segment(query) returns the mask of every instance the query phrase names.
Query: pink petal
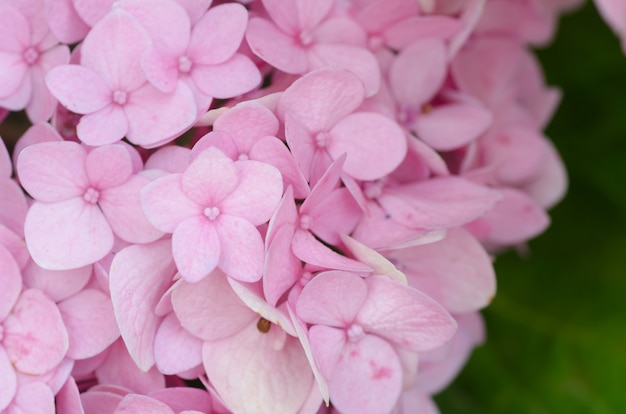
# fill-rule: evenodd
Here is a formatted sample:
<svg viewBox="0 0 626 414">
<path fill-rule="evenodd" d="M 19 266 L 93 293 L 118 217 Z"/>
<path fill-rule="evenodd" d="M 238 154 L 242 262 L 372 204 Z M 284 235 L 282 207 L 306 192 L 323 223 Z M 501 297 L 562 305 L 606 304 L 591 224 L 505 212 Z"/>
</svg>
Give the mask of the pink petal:
<svg viewBox="0 0 626 414">
<path fill-rule="evenodd" d="M 183 173 L 189 165 L 190 153 L 190 149 L 175 145 L 169 145 L 158 148 L 158 150 L 151 154 L 146 162 L 145 167 L 146 170 L 153 169 L 158 169 L 172 173 Z"/>
<path fill-rule="evenodd" d="M 375 250 L 370 248 L 347 235 L 341 235 L 341 241 L 345 244 L 349 251 L 356 259 L 372 268 L 374 274 L 385 275 L 396 279 L 403 283 L 407 283 L 406 276 L 400 271 L 387 259 Z"/>
<path fill-rule="evenodd" d="M 168 94 L 163 93 L 148 83 L 133 92 L 128 101 L 123 107 L 128 119 L 128 129 L 127 138 L 133 143 L 148 148 L 159 146 L 170 141 L 189 128 L 196 119 L 196 106 L 192 92 L 185 84 L 178 82 L 173 92 Z"/>
<path fill-rule="evenodd" d="M 218 64 L 210 65 L 198 64 L 192 68 L 191 76 L 198 88 L 204 93 L 209 96 L 222 99 L 237 96 L 250 91 L 261 84 L 262 79 L 259 70 L 250 58 L 242 54 L 236 53 L 231 58 L 224 62 Z"/>
<path fill-rule="evenodd" d="M 431 229 L 456 227 L 472 220 L 490 210 L 501 197 L 500 192 L 458 177 L 440 177 L 410 185 L 391 188 L 386 190 L 389 196 L 384 195 L 378 198 L 379 202 L 392 217 L 397 222 L 413 227 Z"/>
<path fill-rule="evenodd" d="M 237 105 L 217 118 L 213 125 L 213 131 L 223 131 L 228 133 L 236 143 L 239 150 L 243 152 L 248 152 L 261 137 L 268 136 L 274 136 L 278 133 L 279 127 L 279 123 L 275 115 L 271 111 L 261 104 L 254 102 L 244 102 Z"/>
<path fill-rule="evenodd" d="M 107 14 L 110 10 L 114 0 L 73 0 L 74 6 L 78 14 L 89 26 L 93 26 Z"/>
<path fill-rule="evenodd" d="M 272 325 L 268 333 L 261 332 L 253 322 L 235 336 L 216 342 L 205 342 L 203 349 L 203 361 L 206 372 L 226 406 L 234 412 L 257 412 L 280 413 L 297 412 L 307 398 L 313 382 L 313 376 L 305 355 L 297 339 L 287 335 L 277 325 Z M 248 398 L 240 398 L 244 394 Z"/>
<path fill-rule="evenodd" d="M 194 284 L 183 282 L 175 289 L 172 295 L 172 302 L 176 315 L 184 328 L 194 335 L 206 341 L 217 341 L 230 337 L 258 319 L 258 315 L 251 311 L 238 297 L 227 282 L 226 277 L 221 271 L 215 271 L 214 273 Z M 228 312 L 223 311 L 228 308 Z"/>
<path fill-rule="evenodd" d="M 154 338 L 154 358 L 159 371 L 167 375 L 174 375 L 193 368 L 202 364 L 202 345 L 203 341 L 198 337 L 194 336 L 184 329 L 174 313 L 170 313 L 161 323 Z M 179 352 L 184 349 L 186 352 Z"/>
<path fill-rule="evenodd" d="M 145 186 L 141 191 L 140 196 L 142 208 L 151 224 L 161 231 L 173 233 L 177 226 L 184 221 L 190 218 L 202 215 L 202 207 L 188 198 L 183 191 L 181 187 L 181 182 L 182 174 L 172 174 L 160 178 Z"/>
<path fill-rule="evenodd" d="M 121 9 L 114 9 L 95 25 L 85 39 L 81 51 L 81 64 L 97 72 L 111 90 L 120 90 L 128 92 L 140 87 L 145 81 L 141 66 L 141 62 L 139 58 L 149 45 L 151 41 L 147 33 L 133 16 Z"/>
<path fill-rule="evenodd" d="M 245 219 L 238 217 L 224 214 L 220 216 L 215 225 L 219 243 L 221 247 L 219 253 L 220 254 L 218 266 L 229 276 L 237 280 L 245 282 L 254 282 L 259 280 L 262 276 L 263 267 L 265 252 L 263 240 L 259 232 L 254 225 Z"/>
<path fill-rule="evenodd" d="M 228 278 L 227 280 L 237 295 L 248 308 L 270 322 L 277 325 L 290 336 L 297 336 L 290 318 L 287 314 L 287 310 L 282 306 L 278 308 L 269 304 L 262 296 L 262 292 L 259 284 L 249 284 L 239 282 L 232 278 Z"/>
<path fill-rule="evenodd" d="M 547 144 L 548 150 L 547 158 L 537 175 L 529 182 L 524 185 L 522 190 L 527 194 L 541 206 L 547 209 L 551 208 L 563 198 L 567 190 L 568 182 L 567 173 L 561 159 L 553 145 L 548 140 Z"/>
<path fill-rule="evenodd" d="M 185 414 L 186 410 L 194 410 L 204 413 L 208 413 L 212 412 L 211 395 L 206 391 L 201 389 L 186 387 L 172 387 L 150 393 L 150 397 L 163 402 L 176 411 L 174 412 Z M 192 411 L 188 413 L 192 414 Z"/>
<path fill-rule="evenodd" d="M 305 321 L 311 324 L 327 325 L 342 328 L 346 328 L 350 326 L 364 303 L 368 294 L 366 284 L 361 277 L 352 273 L 337 271 L 327 271 L 317 275 L 305 286 L 300 295 L 296 307 L 296 314 Z"/>
<path fill-rule="evenodd" d="M 153 367 L 150 371 L 144 372 L 139 369 L 128 353 L 121 339 L 113 344 L 109 349 L 107 357 L 95 372 L 97 380 L 102 384 L 119 385 L 135 392 L 143 394 L 164 388 L 165 384 L 164 376 Z"/>
<path fill-rule="evenodd" d="M 269 304 L 275 306 L 280 298 L 298 279 L 302 271 L 302 266 L 300 260 L 291 252 L 291 245 L 294 229 L 287 225 L 282 225 L 276 232 L 266 251 L 263 275 L 263 293 Z"/>
<path fill-rule="evenodd" d="M 179 56 L 184 53 L 189 42 L 190 34 L 190 25 L 189 17 L 184 9 L 177 1 L 163 0 L 141 1 L 143 0 L 127 0 L 118 2 L 113 6 L 117 9 L 121 9 L 127 12 L 136 18 L 143 28 L 147 31 L 154 46 L 164 51 L 171 56 Z M 168 25 L 172 30 L 163 31 L 164 25 Z"/>
<path fill-rule="evenodd" d="M 109 253 L 113 245 L 113 234 L 109 225 L 97 205 L 88 204 L 81 198 L 76 198 L 53 204 L 36 203 L 32 205 L 26 218 L 25 227 L 25 234 L 27 245 L 35 262 L 43 268 L 54 270 L 72 269 L 96 262 Z"/>
<path fill-rule="evenodd" d="M 0 243 L 10 254 L 17 264 L 20 269 L 24 269 L 30 261 L 30 253 L 28 250 L 25 242 L 23 236 L 20 236 L 9 229 L 0 223 Z"/>
<path fill-rule="evenodd" d="M 309 215 L 311 211 L 323 202 L 333 191 L 339 187 L 342 172 L 346 157 L 345 153 L 337 157 L 315 184 L 307 198 L 305 199 L 300 208 L 300 215 Z"/>
<path fill-rule="evenodd" d="M 466 145 L 477 138 L 487 130 L 491 124 L 493 120 L 492 114 L 481 106 L 473 104 L 457 103 L 455 104 L 449 104 L 436 107 L 429 113 L 420 115 L 415 125 L 415 130 L 419 137 L 433 148 L 439 151 L 449 151 Z"/>
<path fill-rule="evenodd" d="M 20 270 L 16 262 L 8 250 L 0 244 L 0 267 L 2 271 L 0 278 L 3 287 L 0 291 L 0 321 L 4 320 L 10 312 L 17 300 L 22 289 L 22 279 Z"/>
<path fill-rule="evenodd" d="M 4 410 L 9 405 L 13 399 L 17 390 L 17 379 L 14 367 L 13 367 L 12 363 L 3 346 L 0 346 L 0 378 L 2 378 L 2 387 L 0 387 L 0 410 Z"/>
<path fill-rule="evenodd" d="M 374 275 L 366 279 L 369 291 L 367 298 L 357 317 L 357 321 L 362 325 L 365 331 L 384 338 L 401 347 L 411 351 L 418 352 L 429 350 L 438 347 L 450 339 L 456 331 L 456 324 L 453 318 L 435 301 L 419 291 L 388 277 Z"/>
<path fill-rule="evenodd" d="M 10 315 L 5 319 L 3 344 L 15 368 L 23 373 L 36 375 L 45 373 L 61 362 L 68 349 L 68 334 L 65 328 L 57 306 L 40 291 L 30 289 L 23 292 Z M 46 329 L 42 330 L 43 325 Z"/>
<path fill-rule="evenodd" d="M 10 178 L 13 172 L 13 169 L 10 157 L 4 141 L 0 141 L 0 178 Z"/>
<path fill-rule="evenodd" d="M 269 21 L 261 18 L 253 18 L 248 21 L 246 35 L 246 39 L 254 54 L 278 69 L 287 73 L 296 74 L 306 73 L 309 69 L 309 61 L 305 49 L 300 46 L 294 38 L 286 34 Z"/>
<path fill-rule="evenodd" d="M 315 155 L 319 150 L 313 136 L 297 118 L 288 113 L 285 116 L 284 126 L 286 139 L 290 150 L 296 162 L 304 177 L 307 182 L 311 177 L 313 161 Z"/>
<path fill-rule="evenodd" d="M 181 186 L 184 193 L 193 201 L 207 207 L 214 207 L 223 201 L 236 187 L 238 183 L 238 178 L 237 169 L 233 161 L 216 148 L 209 148 L 197 155 L 197 156 L 183 175 L 181 181 Z"/>
<path fill-rule="evenodd" d="M 51 414 L 55 412 L 55 406 L 54 395 L 50 388 L 45 384 L 41 382 L 33 382 L 29 383 L 24 383 L 19 386 L 13 401 L 7 414 Z"/>
<path fill-rule="evenodd" d="M 292 244 L 292 251 L 298 258 L 307 263 L 329 269 L 333 269 L 364 273 L 368 273 L 372 270 L 366 265 L 337 253 L 318 241 L 309 231 L 297 230 L 295 233 Z"/>
<path fill-rule="evenodd" d="M 105 84 L 100 75 L 92 69 L 83 66 L 75 65 L 62 65 L 51 69 L 46 76 L 46 84 L 52 93 L 61 103 L 64 106 L 71 111 L 80 114 L 86 114 L 95 112 L 103 108 L 111 103 L 111 90 L 109 86 Z"/>
<path fill-rule="evenodd" d="M 82 406 L 79 390 L 74 378 L 70 376 L 59 392 L 56 396 L 56 409 L 58 414 L 86 414 Z"/>
<path fill-rule="evenodd" d="M 84 359 L 92 357 L 103 351 L 117 339 L 119 335 L 118 327 L 114 316 L 112 303 L 110 298 L 99 290 L 87 289 L 62 302 L 58 306 L 69 334 L 70 343 L 67 356 L 73 359 Z"/>
<path fill-rule="evenodd" d="M 382 339 L 373 335 L 367 335 L 357 342 L 346 342 L 332 376 L 328 382 L 331 400 L 336 408 L 343 412 L 356 412 L 366 414 L 370 414 L 389 412 L 395 405 L 402 389 L 402 371 L 397 355 L 390 345 Z"/>
<path fill-rule="evenodd" d="M 62 42 L 68 44 L 76 43 L 84 38 L 91 28 L 82 20 L 76 11 L 72 0 L 45 0 L 45 13 L 50 29 L 57 38 Z"/>
<path fill-rule="evenodd" d="M 230 59 L 237 50 L 244 36 L 248 19 L 248 14 L 246 8 L 240 4 L 234 3 L 224 4 L 213 7 L 194 25 L 189 45 L 188 52 L 189 57 L 196 63 L 203 65 L 213 65 L 222 63 Z"/>
<path fill-rule="evenodd" d="M 333 67 L 345 69 L 356 75 L 362 82 L 366 96 L 372 96 L 379 90 L 381 77 L 380 68 L 377 59 L 370 51 L 365 48 L 347 45 L 335 44 L 326 44 L 320 43 L 314 45 L 309 52 L 309 58 L 311 62 L 311 67 L 313 70 L 327 67 Z"/>
<path fill-rule="evenodd" d="M 234 164 L 239 180 L 236 186 L 219 205 L 221 211 L 227 214 L 243 218 L 256 226 L 263 224 L 269 220 L 278 205 L 283 193 L 282 177 L 276 168 L 263 162 L 248 160 L 239 161 Z"/>
<path fill-rule="evenodd" d="M 357 77 L 347 70 L 326 68 L 311 72 L 297 80 L 282 94 L 278 103 L 277 111 L 283 120 L 287 113 L 297 119 L 308 131 L 315 132 L 327 130 L 340 120 L 355 110 L 362 102 L 364 98 L 364 91 L 362 82 Z"/>
<path fill-rule="evenodd" d="M 129 246 L 116 254 L 111 265 L 111 270 L 109 276 L 111 298 L 119 330 L 131 356 L 141 370 L 146 371 L 150 369 L 154 363 L 154 339 L 162 318 L 156 315 L 154 311 L 160 299 L 171 284 L 176 270 L 171 253 L 171 242 L 167 239 L 150 244 Z"/>
<path fill-rule="evenodd" d="M 242 152 L 237 146 L 232 137 L 228 132 L 212 130 L 195 143 L 191 151 L 191 160 L 193 160 L 202 152 L 212 147 L 216 148 L 229 158 L 236 162 Z"/>
<path fill-rule="evenodd" d="M 500 181 L 511 184 L 517 184 L 526 181 L 538 172 L 545 161 L 548 152 L 545 138 L 536 131 L 528 127 L 515 125 L 500 129 L 486 136 L 483 146 L 484 159 L 486 164 L 495 166 L 497 170 L 497 177 Z"/>
<path fill-rule="evenodd" d="M 130 155 L 123 145 L 110 145 L 96 148 L 89 152 L 85 161 L 85 167 L 88 178 L 91 185 L 99 190 L 103 190 L 112 187 L 118 186 L 126 182 L 132 173 L 132 165 Z"/>
<path fill-rule="evenodd" d="M 179 69 L 176 59 L 166 51 L 151 45 L 146 51 L 143 56 L 143 65 L 146 77 L 149 82 L 162 92 L 167 93 L 173 92 L 179 79 Z"/>
<path fill-rule="evenodd" d="M 445 78 L 447 65 L 445 44 L 440 39 L 430 38 L 415 42 L 400 53 L 391 64 L 389 75 L 391 88 L 395 97 L 400 105 L 416 108 L 428 102 L 440 88 Z"/>
<path fill-rule="evenodd" d="M 112 393 L 113 392 L 97 391 L 92 390 L 89 392 L 80 394 L 81 403 L 85 414 L 115 414 L 115 410 L 122 399 L 123 395 Z"/>
<path fill-rule="evenodd" d="M 442 39 L 449 39 L 461 30 L 463 26 L 459 19 L 441 15 L 424 15 L 420 16 L 416 16 L 405 19 L 395 24 L 384 32 L 384 36 L 389 46 L 396 50 L 403 50 L 417 40 L 425 39 L 434 37 Z"/>
<path fill-rule="evenodd" d="M 344 118 L 333 127 L 330 132 L 332 138 L 327 149 L 334 159 L 346 152 L 347 155 L 343 170 L 354 178 L 361 180 L 374 180 L 382 177 L 392 172 L 403 160 L 407 151 L 407 144 L 404 132 L 395 122 L 380 114 L 360 112 L 352 114 Z"/>
<path fill-rule="evenodd" d="M 88 185 L 84 164 L 86 156 L 85 150 L 78 144 L 74 142 L 50 142 L 29 146 L 20 153 L 17 166 L 20 182 L 32 197 L 38 200 L 48 202 L 57 202 L 79 196 L 87 189 Z"/>
<path fill-rule="evenodd" d="M 115 235 L 125 241 L 132 243 L 150 243 L 160 238 L 163 234 L 152 225 L 148 220 L 141 207 L 140 198 L 140 192 L 146 185 L 150 183 L 149 179 L 140 175 L 133 175 L 130 179 L 120 186 L 102 191 L 99 203 L 100 208 L 107 219 Z"/>
<path fill-rule="evenodd" d="M 115 411 L 116 414 L 140 414 L 150 412 L 148 413 L 161 414 L 175 414 L 173 410 L 165 404 L 159 401 L 147 396 L 135 394 L 129 394 L 124 397 L 117 407 Z"/>
<path fill-rule="evenodd" d="M 305 30 L 311 30 L 318 26 L 331 11 L 334 4 L 334 0 L 322 0 L 318 1 L 314 4 L 308 3 L 286 3 L 279 0 L 264 0 L 263 3 L 268 13 L 277 25 L 279 27 L 286 32 L 292 34 Z"/>
<path fill-rule="evenodd" d="M 45 55 L 40 58 L 43 59 L 42 64 L 31 67 L 32 97 L 26 105 L 25 111 L 30 121 L 34 123 L 48 121 L 55 112 L 58 102 L 56 98 L 52 95 L 45 82 L 45 75 L 51 68 L 69 62 L 70 51 L 66 46 L 61 46 L 48 51 Z"/>
<path fill-rule="evenodd" d="M 216 229 L 216 225 L 206 217 L 201 216 L 189 218 L 176 227 L 172 239 L 172 250 L 176 264 L 183 278 L 189 282 L 197 282 L 212 272 L 221 260 L 222 248 L 222 241 Z M 242 259 L 237 256 L 237 260 Z"/>
<path fill-rule="evenodd" d="M 74 295 L 83 289 L 88 282 L 92 274 L 92 266 L 86 266 L 75 269 L 58 271 L 48 270 L 42 268 L 35 263 L 31 261 L 23 272 L 23 279 L 26 286 L 37 289 L 42 291 L 55 302 L 59 302 L 68 298 Z"/>
<path fill-rule="evenodd" d="M 518 190 L 512 189 L 502 189 L 503 198 L 494 208 L 478 219 L 478 223 L 487 228 L 487 233 L 486 237 L 479 234 L 479 239 L 502 245 L 514 244 L 523 242 L 540 234 L 548 227 L 550 220 L 544 209 L 539 206 L 525 194 Z M 470 223 L 470 229 L 477 224 L 477 223 Z"/>
<path fill-rule="evenodd" d="M 371 2 L 360 9 L 356 17 L 359 24 L 366 28 L 368 32 L 376 33 L 384 31 L 388 27 L 394 25 L 394 23 L 410 16 L 417 15 L 419 10 L 418 2 L 401 0 L 375 1 Z"/>
<path fill-rule="evenodd" d="M 258 141 L 251 150 L 249 154 L 251 159 L 264 162 L 274 166 L 279 170 L 283 179 L 283 187 L 286 188 L 290 185 L 293 185 L 294 196 L 299 199 L 305 198 L 309 193 L 309 188 L 302 172 L 298 166 L 292 154 L 282 141 L 272 136 L 266 136 Z"/>
<path fill-rule="evenodd" d="M 115 143 L 123 138 L 127 134 L 129 126 L 129 121 L 122 107 L 118 105 L 109 105 L 95 112 L 84 115 L 80 120 L 76 128 L 76 133 L 79 139 L 84 143 L 88 145 L 95 146 L 105 145 Z"/>
<path fill-rule="evenodd" d="M 386 255 L 399 265 L 409 278 L 410 284 L 438 301 L 449 311 L 453 313 L 465 313 L 477 310 L 488 305 L 495 294 L 496 282 L 493 268 L 490 257 L 478 241 L 462 228 L 448 229 L 446 236 L 443 240 L 430 244 L 426 244 L 403 250 L 390 251 Z"/>
</svg>

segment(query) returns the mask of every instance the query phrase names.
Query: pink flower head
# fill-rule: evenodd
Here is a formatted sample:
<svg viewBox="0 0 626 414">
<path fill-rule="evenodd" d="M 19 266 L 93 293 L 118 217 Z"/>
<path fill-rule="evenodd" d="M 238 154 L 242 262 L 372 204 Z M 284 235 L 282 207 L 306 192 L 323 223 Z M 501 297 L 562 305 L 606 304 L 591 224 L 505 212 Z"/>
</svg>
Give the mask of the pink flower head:
<svg viewBox="0 0 626 414">
<path fill-rule="evenodd" d="M 258 17 L 250 20 L 246 35 L 252 51 L 262 59 L 282 71 L 294 74 L 303 74 L 316 69 L 329 66 L 343 68 L 352 72 L 364 83 L 366 93 L 371 96 L 378 90 L 380 82 L 380 71 L 375 56 L 365 48 L 366 35 L 362 28 L 349 17 L 334 14 L 335 0 L 319 0 L 314 3 L 291 0 L 263 0 L 263 4 L 271 20 Z"/>
<path fill-rule="evenodd" d="M 295 82 L 284 92 L 278 103 L 277 111 L 284 121 L 287 141 L 306 178 L 313 184 L 320 178 L 331 162 L 345 153 L 347 155 L 343 168 L 348 175 L 359 180 L 374 180 L 392 172 L 401 162 L 407 151 L 407 143 L 404 133 L 396 123 L 381 114 L 370 112 L 355 112 L 364 100 L 365 92 L 359 79 L 344 69 L 320 69 L 306 75 Z"/>
<path fill-rule="evenodd" d="M 189 127 L 196 118 L 196 109 L 192 94 L 188 88 L 178 87 L 168 94 L 161 92 L 146 81 L 139 58 L 151 44 L 149 35 L 133 16 L 122 10 L 118 9 L 111 12 L 92 29 L 83 42 L 81 52 L 81 65 L 64 65 L 51 70 L 46 77 L 48 87 L 64 106 L 72 111 L 83 115 L 77 126 L 77 136 L 88 145 L 101 145 L 114 143 L 126 136 L 133 143 L 148 147 L 157 146 L 172 139 Z"/>
<path fill-rule="evenodd" d="M 45 85 L 44 77 L 51 68 L 68 63 L 70 57 L 69 48 L 65 45 L 60 45 L 48 29 L 43 15 L 27 15 L 18 1 L 13 6 L 7 2 L 3 2 L 0 6 L 0 60 L 0 106 L 15 111 L 26 108 L 26 112 L 32 122 L 44 122 L 50 118 L 56 105 L 56 101 Z"/>
<path fill-rule="evenodd" d="M 67 332 L 57 306 L 41 291 L 34 289 L 22 290 L 21 274 L 17 263 L 7 249 L 0 245 L 0 282 L 3 288 L 0 294 L 0 376 L 2 383 L 0 390 L 0 410 L 4 411 L 8 407 L 8 412 L 17 411 L 24 403 L 24 393 L 32 392 L 34 406 L 43 407 L 52 406 L 52 392 L 45 383 L 46 379 L 37 377 L 50 373 L 61 363 L 68 349 L 69 344 Z M 32 382 L 40 383 L 32 388 L 21 380 L 21 376 L 29 376 Z"/>
<path fill-rule="evenodd" d="M 298 340 L 294 336 L 288 320 L 280 315 L 279 311 L 269 306 L 257 313 L 247 306 L 238 295 L 252 296 L 241 292 L 242 287 L 235 282 L 230 285 L 227 277 L 221 271 L 215 271 L 212 275 L 195 284 L 181 283 L 172 294 L 172 303 L 177 316 L 187 330 L 203 340 L 203 363 L 210 382 L 224 402 L 233 412 L 250 413 L 297 413 L 314 389 L 313 375 L 305 354 Z M 317 406 L 322 402 L 318 393 Z"/>
<path fill-rule="evenodd" d="M 251 160 L 233 161 L 216 148 L 209 148 L 198 155 L 184 173 L 169 175 L 156 180 L 145 188 L 142 194 L 142 204 L 149 221 L 161 231 L 173 233 L 172 246 L 175 262 L 183 278 L 191 282 L 200 280 L 217 267 L 233 278 L 249 282 L 259 280 L 262 274 L 264 250 L 262 237 L 256 227 L 267 222 L 278 204 L 282 193 L 282 179 L 278 170 L 269 164 Z"/>
<path fill-rule="evenodd" d="M 191 22 L 184 8 L 172 0 L 147 1 L 137 0 L 125 0 L 116 3 L 115 7 L 127 11 L 137 18 L 150 35 L 153 42 L 145 51 L 142 64 L 147 78 L 155 87 L 165 93 L 173 93 L 181 80 L 193 93 L 200 112 L 207 111 L 212 98 L 230 98 L 249 91 L 261 83 L 261 77 L 257 68 L 247 56 L 236 52 L 243 38 L 247 22 L 247 10 L 242 6 L 235 3 L 219 5 L 210 9 L 191 28 Z M 163 27 L 170 27 L 170 31 L 163 32 Z"/>
<path fill-rule="evenodd" d="M 115 235 L 128 242 L 146 243 L 158 239 L 162 234 L 152 227 L 144 216 L 139 203 L 139 190 L 151 180 L 145 177 L 133 174 L 133 164 L 129 151 L 123 145 L 112 145 L 97 148 L 88 153 L 79 143 L 61 141 L 35 144 L 22 151 L 18 161 L 18 172 L 22 185 L 36 201 L 31 207 L 26 217 L 25 230 L 26 241 L 33 260 L 46 269 L 69 269 L 81 267 L 99 261 L 112 249 Z"/>
<path fill-rule="evenodd" d="M 420 352 L 435 348 L 449 340 L 456 330 L 456 324 L 450 315 L 436 302 L 422 293 L 386 276 L 374 275 L 364 279 L 354 274 L 340 271 L 329 271 L 318 274 L 304 287 L 297 301 L 296 313 L 303 321 L 313 325 L 308 332 L 311 349 L 323 376 L 327 380 L 332 403 L 339 411 L 367 413 L 389 412 L 395 404 L 402 389 L 403 375 L 398 350 Z"/>
</svg>

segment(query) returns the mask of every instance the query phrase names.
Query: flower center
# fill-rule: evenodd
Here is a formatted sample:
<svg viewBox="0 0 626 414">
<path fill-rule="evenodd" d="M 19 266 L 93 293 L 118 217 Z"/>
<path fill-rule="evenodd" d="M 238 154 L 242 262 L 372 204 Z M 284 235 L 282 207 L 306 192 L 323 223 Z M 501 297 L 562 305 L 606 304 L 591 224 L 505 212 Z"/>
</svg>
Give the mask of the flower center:
<svg viewBox="0 0 626 414">
<path fill-rule="evenodd" d="M 32 65 L 37 61 L 39 56 L 39 53 L 33 46 L 29 47 L 23 52 L 22 57 L 24 60 L 28 65 Z"/>
<path fill-rule="evenodd" d="M 365 334 L 361 325 L 357 324 L 353 324 L 348 328 L 347 333 L 348 339 L 352 342 L 356 342 L 360 340 Z"/>
<path fill-rule="evenodd" d="M 98 202 L 100 194 L 96 189 L 89 187 L 83 195 L 83 199 L 87 202 L 92 204 L 96 204 Z"/>
<path fill-rule="evenodd" d="M 313 218 L 310 216 L 305 214 L 300 217 L 299 225 L 300 229 L 305 230 L 310 230 L 311 227 L 313 222 Z"/>
<path fill-rule="evenodd" d="M 271 322 L 261 317 L 258 321 L 257 324 L 257 329 L 262 333 L 268 333 L 271 328 Z"/>
<path fill-rule="evenodd" d="M 204 209 L 204 215 L 212 221 L 216 219 L 219 215 L 220 214 L 220 210 L 216 207 L 208 207 Z"/>
<path fill-rule="evenodd" d="M 238 156 L 238 160 L 245 161 L 245 160 L 249 160 L 249 158 L 248 154 L 242 153 Z"/>
<path fill-rule="evenodd" d="M 184 73 L 188 73 L 191 69 L 192 65 L 192 61 L 186 56 L 180 56 L 178 62 L 178 68 L 180 72 Z"/>
<path fill-rule="evenodd" d="M 300 43 L 304 46 L 308 46 L 313 43 L 313 36 L 311 32 L 307 30 L 305 30 L 300 33 L 299 38 Z"/>
<path fill-rule="evenodd" d="M 124 105 L 127 101 L 128 95 L 126 91 L 118 90 L 117 90 L 113 92 L 112 99 L 113 102 L 119 105 Z"/>
<path fill-rule="evenodd" d="M 0 343 L 2 343 L 4 333 L 4 329 L 2 324 L 0 324 Z"/>
<path fill-rule="evenodd" d="M 319 148 L 323 148 L 327 146 L 330 142 L 331 137 L 329 133 L 327 132 L 320 132 L 316 134 L 315 139 L 316 143 Z"/>
</svg>

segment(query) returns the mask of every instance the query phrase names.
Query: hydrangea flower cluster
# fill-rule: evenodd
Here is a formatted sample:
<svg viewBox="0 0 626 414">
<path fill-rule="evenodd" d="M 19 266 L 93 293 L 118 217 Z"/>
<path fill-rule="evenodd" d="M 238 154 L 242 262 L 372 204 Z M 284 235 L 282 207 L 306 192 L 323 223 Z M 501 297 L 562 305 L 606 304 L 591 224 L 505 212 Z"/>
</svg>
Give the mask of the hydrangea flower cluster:
<svg viewBox="0 0 626 414">
<path fill-rule="evenodd" d="M 491 256 L 504 248 L 522 245 L 549 226 L 547 210 L 562 198 L 568 181 L 559 156 L 542 132 L 560 99 L 559 91 L 546 86 L 540 68 L 527 47 L 549 41 L 559 13 L 578 2 L 570 0 L 279 0 L 230 1 L 153 0 L 0 0 L 0 105 L 4 113 L 24 110 L 32 124 L 17 142 L 0 147 L 0 413 L 74 414 L 139 412 L 164 413 L 437 413 L 431 396 L 447 386 L 485 335 L 479 311 L 493 299 L 496 285 Z"/>
</svg>

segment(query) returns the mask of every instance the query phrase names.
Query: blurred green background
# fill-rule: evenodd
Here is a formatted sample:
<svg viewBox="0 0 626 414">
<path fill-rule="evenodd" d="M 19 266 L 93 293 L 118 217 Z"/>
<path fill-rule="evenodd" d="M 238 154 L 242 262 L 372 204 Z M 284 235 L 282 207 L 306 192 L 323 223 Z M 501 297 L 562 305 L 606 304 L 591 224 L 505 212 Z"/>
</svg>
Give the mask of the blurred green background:
<svg viewBox="0 0 626 414">
<path fill-rule="evenodd" d="M 570 185 L 567 197 L 551 212 L 552 224 L 547 232 L 530 243 L 530 254 L 522 259 L 514 251 L 498 257 L 495 264 L 498 277 L 498 293 L 492 304 L 484 313 L 487 325 L 487 343 L 475 351 L 464 371 L 450 388 L 436 398 L 442 414 L 473 413 L 541 414 L 548 413 L 626 413 L 626 59 L 617 39 L 601 19 L 591 3 L 586 3 L 583 8 L 562 18 L 556 38 L 550 47 L 537 51 L 549 83 L 563 90 L 563 101 L 547 132 L 558 148 L 569 171 Z"/>
</svg>

